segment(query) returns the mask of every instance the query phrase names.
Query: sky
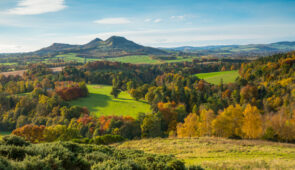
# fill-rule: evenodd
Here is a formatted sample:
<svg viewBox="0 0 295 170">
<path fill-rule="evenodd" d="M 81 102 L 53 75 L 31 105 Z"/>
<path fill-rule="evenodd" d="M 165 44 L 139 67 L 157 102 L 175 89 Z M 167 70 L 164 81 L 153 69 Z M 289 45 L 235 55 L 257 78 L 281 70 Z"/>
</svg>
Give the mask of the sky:
<svg viewBox="0 0 295 170">
<path fill-rule="evenodd" d="M 158 47 L 199 46 L 214 45 L 247 44 L 268 43 L 282 41 L 295 41 L 295 0 L 212 0 L 0 0 L 0 53 L 28 52 L 37 50 L 55 43 L 84 44 L 95 38 L 100 38 L 104 40 L 114 35 L 127 37 L 126 38 L 142 45 Z"/>
</svg>

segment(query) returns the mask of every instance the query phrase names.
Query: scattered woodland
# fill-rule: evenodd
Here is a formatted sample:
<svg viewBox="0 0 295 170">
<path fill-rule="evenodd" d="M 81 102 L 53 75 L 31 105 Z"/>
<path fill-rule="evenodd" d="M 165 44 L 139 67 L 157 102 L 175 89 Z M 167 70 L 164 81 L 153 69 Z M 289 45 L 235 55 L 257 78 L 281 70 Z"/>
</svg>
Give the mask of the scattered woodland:
<svg viewBox="0 0 295 170">
<path fill-rule="evenodd" d="M 13 168 L 36 169 L 41 166 L 56 169 L 103 169 L 110 167 L 120 169 L 150 169 L 199 169 L 203 169 L 198 166 L 185 166 L 183 161 L 171 156 L 156 156 L 138 151 L 117 149 L 109 146 L 100 146 L 124 141 L 159 137 L 164 138 L 185 138 L 208 137 L 219 137 L 233 139 L 255 139 L 278 142 L 295 143 L 295 52 L 289 52 L 260 58 L 256 60 L 244 62 L 231 59 L 202 61 L 198 59 L 182 62 L 158 64 L 135 64 L 106 61 L 94 61 L 75 65 L 65 64 L 61 72 L 55 72 L 51 70 L 52 64 L 40 63 L 30 64 L 22 75 L 0 75 L 0 131 L 11 131 L 13 136 L 3 137 L 0 146 L 0 166 Z M 76 101 L 90 96 L 88 87 L 99 84 L 111 86 L 110 94 L 114 99 L 119 98 L 121 93 L 130 95 L 134 101 L 143 102 L 149 105 L 149 111 L 138 111 L 137 115 L 127 113 L 112 115 L 95 114 L 89 107 L 75 104 Z M 225 71 L 238 72 L 235 80 L 224 82 L 222 76 L 219 82 L 207 82 L 205 77 L 199 78 L 198 73 L 221 72 Z"/>
</svg>

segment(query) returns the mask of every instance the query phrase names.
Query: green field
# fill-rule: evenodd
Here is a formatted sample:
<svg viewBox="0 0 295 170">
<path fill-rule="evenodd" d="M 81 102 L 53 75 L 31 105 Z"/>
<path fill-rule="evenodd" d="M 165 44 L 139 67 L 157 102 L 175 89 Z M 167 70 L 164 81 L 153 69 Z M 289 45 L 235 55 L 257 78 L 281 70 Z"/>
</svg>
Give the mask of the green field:
<svg viewBox="0 0 295 170">
<path fill-rule="evenodd" d="M 135 55 L 133 56 L 128 56 L 112 58 L 106 58 L 105 60 L 109 61 L 118 62 L 126 63 L 139 64 L 157 64 L 161 62 L 158 60 L 153 59 L 149 56 L 145 55 Z"/>
<path fill-rule="evenodd" d="M 163 154 L 171 154 L 176 156 L 176 157 L 185 161 L 186 165 L 200 165 L 206 169 L 294 169 L 295 165 L 295 144 L 291 144 L 254 140 L 233 140 L 221 138 L 209 137 L 203 137 L 199 138 L 192 138 L 180 139 L 162 138 L 150 139 L 134 140 L 115 145 L 117 147 L 121 149 L 133 149 L 142 150 L 148 153 Z"/>
<path fill-rule="evenodd" d="M 116 99 L 112 96 L 110 94 L 112 88 L 111 86 L 99 85 L 88 85 L 89 95 L 89 96 L 85 98 L 81 98 L 70 102 L 70 104 L 74 105 L 83 106 L 87 107 L 91 113 L 97 116 L 106 115 L 120 115 L 136 117 L 138 113 L 142 112 L 146 113 L 150 111 L 150 107 L 146 102 L 142 101 L 137 101 L 132 98 L 127 92 L 121 92 L 117 99 Z"/>
<path fill-rule="evenodd" d="M 195 58 L 194 56 L 190 57 L 185 57 L 187 58 L 181 57 L 177 57 L 177 59 L 171 60 L 165 60 L 155 59 L 150 56 L 146 55 L 132 55 L 130 56 L 117 57 L 109 58 L 103 58 L 105 59 L 97 58 L 98 59 L 92 58 L 86 58 L 86 62 L 97 61 L 105 60 L 107 61 L 118 62 L 136 64 L 160 64 L 164 63 L 181 62 L 187 61 L 191 62 Z M 84 58 L 80 57 L 77 57 L 77 54 L 73 53 L 68 53 L 70 54 L 64 54 L 55 56 L 53 59 L 62 59 L 66 62 L 74 61 L 82 63 L 84 63 Z M 46 61 L 50 61 L 50 59 L 46 59 Z"/>
<path fill-rule="evenodd" d="M 217 72 L 203 73 L 195 74 L 198 78 L 203 79 L 208 82 L 216 85 L 220 84 L 221 80 L 222 79 L 225 84 L 234 82 L 239 75 L 238 71 L 236 70 L 232 71 L 225 71 Z"/>
<path fill-rule="evenodd" d="M 84 63 L 84 58 L 81 57 L 77 57 L 77 54 L 73 53 L 68 53 L 70 54 L 66 54 L 58 55 L 54 57 L 55 59 L 59 58 L 64 60 L 66 62 L 74 61 L 82 63 Z M 86 58 L 86 62 L 93 61 L 97 61 L 102 59 L 100 59 Z"/>
</svg>

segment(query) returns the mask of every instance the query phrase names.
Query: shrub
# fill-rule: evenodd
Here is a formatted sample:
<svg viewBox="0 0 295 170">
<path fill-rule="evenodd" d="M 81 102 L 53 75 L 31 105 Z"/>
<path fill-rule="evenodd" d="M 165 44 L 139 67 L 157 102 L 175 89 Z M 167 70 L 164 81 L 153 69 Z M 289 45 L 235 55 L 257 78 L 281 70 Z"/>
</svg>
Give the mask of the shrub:
<svg viewBox="0 0 295 170">
<path fill-rule="evenodd" d="M 98 136 L 93 139 L 93 143 L 96 144 L 101 144 L 106 145 L 118 142 L 121 142 L 125 140 L 126 139 L 119 135 L 112 135 L 108 134 L 103 136 Z"/>
<path fill-rule="evenodd" d="M 28 146 L 30 143 L 24 140 L 24 138 L 18 136 L 12 135 L 8 135 L 10 136 L 5 136 L 2 138 L 2 142 L 4 145 L 8 145 L 23 146 Z"/>
</svg>

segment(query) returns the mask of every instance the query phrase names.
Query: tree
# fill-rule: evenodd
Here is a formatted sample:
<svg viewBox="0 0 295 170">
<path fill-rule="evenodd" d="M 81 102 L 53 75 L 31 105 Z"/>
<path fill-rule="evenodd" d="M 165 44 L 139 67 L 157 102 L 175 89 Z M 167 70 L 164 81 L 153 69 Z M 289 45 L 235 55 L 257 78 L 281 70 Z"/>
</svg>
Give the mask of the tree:
<svg viewBox="0 0 295 170">
<path fill-rule="evenodd" d="M 149 114 L 145 116 L 141 125 L 142 137 L 146 138 L 149 137 L 158 137 L 162 136 L 161 125 L 161 119 L 159 115 L 155 114 Z"/>
<path fill-rule="evenodd" d="M 141 97 L 142 96 L 140 91 L 136 89 L 131 89 L 130 91 L 130 95 L 136 100 L 138 101 Z"/>
<path fill-rule="evenodd" d="M 184 123 L 178 123 L 177 128 L 177 135 L 179 138 L 190 137 L 195 137 L 199 136 L 198 131 L 199 115 L 198 117 L 195 113 L 191 113 L 184 119 Z"/>
<path fill-rule="evenodd" d="M 17 136 L 19 136 L 23 137 L 27 140 L 33 143 L 37 143 L 43 141 L 44 138 L 43 133 L 45 129 L 45 126 L 30 125 L 26 125 L 22 127 L 14 130 L 12 133 L 13 134 Z"/>
<path fill-rule="evenodd" d="M 120 90 L 118 88 L 114 87 L 113 87 L 111 92 L 111 96 L 112 95 L 116 98 L 118 98 L 119 93 L 120 95 Z"/>
<path fill-rule="evenodd" d="M 244 117 L 243 121 L 242 132 L 243 132 L 245 137 L 248 138 L 255 139 L 261 137 L 262 133 L 263 133 L 262 124 L 262 117 L 260 113 L 260 112 L 256 106 L 252 106 L 249 104 L 248 104 L 245 109 L 243 113 Z"/>
<path fill-rule="evenodd" d="M 231 105 L 218 115 L 216 119 L 212 121 L 213 132 L 215 135 L 223 137 L 230 137 L 241 136 L 242 133 L 241 130 L 243 118 L 243 111 L 240 105 L 234 105 L 236 106 Z"/>
<path fill-rule="evenodd" d="M 206 110 L 204 109 L 200 111 L 200 119 L 198 127 L 199 127 L 199 135 L 202 136 L 211 136 L 212 132 L 212 122 L 215 118 L 215 114 L 214 114 L 213 110 Z"/>
</svg>

